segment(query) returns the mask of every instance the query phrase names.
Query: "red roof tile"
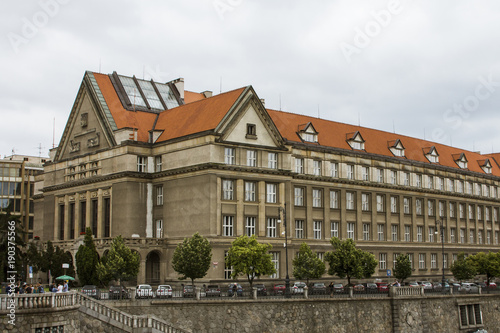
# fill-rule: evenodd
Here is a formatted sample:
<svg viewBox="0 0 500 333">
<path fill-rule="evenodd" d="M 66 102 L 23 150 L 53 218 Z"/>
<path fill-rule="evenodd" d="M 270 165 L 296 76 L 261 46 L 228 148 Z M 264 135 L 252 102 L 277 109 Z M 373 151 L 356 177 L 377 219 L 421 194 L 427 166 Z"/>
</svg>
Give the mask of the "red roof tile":
<svg viewBox="0 0 500 333">
<path fill-rule="evenodd" d="M 205 99 L 205 95 L 202 93 L 197 93 L 185 90 L 184 93 L 184 103 L 186 104 Z"/>
</svg>

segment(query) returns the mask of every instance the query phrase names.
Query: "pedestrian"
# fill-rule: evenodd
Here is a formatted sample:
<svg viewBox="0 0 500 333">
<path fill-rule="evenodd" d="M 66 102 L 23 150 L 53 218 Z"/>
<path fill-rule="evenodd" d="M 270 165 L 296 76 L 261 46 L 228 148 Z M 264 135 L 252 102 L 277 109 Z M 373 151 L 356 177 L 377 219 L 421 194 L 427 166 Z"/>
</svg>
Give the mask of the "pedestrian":
<svg viewBox="0 0 500 333">
<path fill-rule="evenodd" d="M 57 287 L 57 291 L 58 293 L 63 291 L 63 287 L 61 283 L 59 283 Z"/>
<path fill-rule="evenodd" d="M 237 283 L 233 284 L 232 291 L 233 289 L 233 297 L 236 297 L 237 295 L 237 284 L 235 284 Z"/>
<path fill-rule="evenodd" d="M 67 279 L 64 283 L 63 289 L 62 291 L 64 292 L 68 292 L 69 290 L 68 283 Z"/>
<path fill-rule="evenodd" d="M 330 282 L 329 286 L 330 296 L 331 297 L 333 297 L 333 293 L 334 287 L 333 282 Z"/>
<path fill-rule="evenodd" d="M 25 290 L 26 294 L 30 294 L 34 291 L 33 290 L 31 283 L 30 285 L 27 285 Z"/>
<path fill-rule="evenodd" d="M 20 282 L 18 282 L 15 287 L 14 289 L 14 293 L 17 294 L 21 293 L 20 292 Z"/>
</svg>

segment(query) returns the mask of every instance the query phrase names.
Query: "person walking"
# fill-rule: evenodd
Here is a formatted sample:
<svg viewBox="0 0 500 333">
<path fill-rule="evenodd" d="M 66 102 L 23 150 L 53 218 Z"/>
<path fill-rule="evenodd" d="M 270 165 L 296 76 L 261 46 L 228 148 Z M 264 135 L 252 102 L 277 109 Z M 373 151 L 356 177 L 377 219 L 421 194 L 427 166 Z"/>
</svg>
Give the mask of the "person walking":
<svg viewBox="0 0 500 333">
<path fill-rule="evenodd" d="M 64 292 L 68 292 L 69 290 L 68 283 L 67 279 L 64 283 L 63 289 L 62 291 Z"/>
</svg>

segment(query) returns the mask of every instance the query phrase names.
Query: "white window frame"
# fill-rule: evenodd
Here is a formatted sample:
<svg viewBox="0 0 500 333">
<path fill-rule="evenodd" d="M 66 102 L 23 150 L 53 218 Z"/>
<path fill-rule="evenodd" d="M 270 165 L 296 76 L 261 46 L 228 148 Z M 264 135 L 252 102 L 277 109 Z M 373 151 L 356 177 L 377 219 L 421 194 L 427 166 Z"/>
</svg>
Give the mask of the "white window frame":
<svg viewBox="0 0 500 333">
<path fill-rule="evenodd" d="M 361 169 L 361 177 L 363 181 L 369 181 L 370 179 L 369 167 L 365 166 L 362 166 Z"/>
<path fill-rule="evenodd" d="M 297 206 L 304 206 L 304 195 L 305 189 L 302 187 L 294 187 L 294 205 Z"/>
<path fill-rule="evenodd" d="M 398 213 L 398 197 L 394 196 L 392 196 L 390 197 L 391 203 L 391 213 Z"/>
<path fill-rule="evenodd" d="M 234 165 L 235 163 L 235 148 L 227 147 L 225 147 L 224 150 L 224 160 L 225 164 L 230 165 Z"/>
<path fill-rule="evenodd" d="M 224 215 L 223 218 L 223 236 L 230 237 L 234 236 L 234 216 L 230 215 Z"/>
<path fill-rule="evenodd" d="M 295 220 L 295 238 L 299 239 L 303 239 L 304 237 L 304 220 Z"/>
<path fill-rule="evenodd" d="M 350 239 L 355 239 L 355 223 L 351 222 L 348 222 L 347 225 L 347 238 Z"/>
<path fill-rule="evenodd" d="M 423 226 L 417 226 L 417 242 L 423 242 Z"/>
<path fill-rule="evenodd" d="M 314 239 L 321 240 L 322 238 L 322 226 L 323 222 L 321 221 L 316 220 L 314 221 L 313 222 L 313 235 Z"/>
<path fill-rule="evenodd" d="M 339 207 L 339 191 L 334 190 L 330 190 L 330 208 L 333 209 L 338 209 Z"/>
<path fill-rule="evenodd" d="M 245 219 L 245 235 L 249 237 L 256 235 L 256 217 L 254 216 L 246 216 Z"/>
<path fill-rule="evenodd" d="M 322 206 L 322 190 L 320 189 L 312 189 L 313 203 L 313 207 L 316 208 L 321 208 Z"/>
<path fill-rule="evenodd" d="M 383 212 L 385 211 L 385 207 L 384 200 L 385 199 L 384 195 L 379 194 L 378 193 L 376 197 L 377 203 L 377 212 Z"/>
<path fill-rule="evenodd" d="M 224 179 L 222 181 L 223 194 L 222 199 L 225 200 L 234 200 L 234 180 Z"/>
<path fill-rule="evenodd" d="M 411 226 L 409 225 L 405 225 L 405 231 L 404 236 L 405 242 L 411 242 Z"/>
<path fill-rule="evenodd" d="M 354 210 L 355 208 L 355 193 L 350 191 L 347 191 L 346 194 L 346 209 L 349 210 Z"/>
<path fill-rule="evenodd" d="M 370 194 L 366 193 L 362 193 L 361 197 L 362 205 L 362 211 L 370 211 Z"/>
<path fill-rule="evenodd" d="M 363 223 L 363 240 L 365 241 L 369 241 L 370 239 L 370 224 L 368 223 Z"/>
<path fill-rule="evenodd" d="M 387 254 L 385 253 L 379 253 L 379 269 L 382 270 L 386 270 L 387 268 L 387 264 L 386 266 L 387 260 Z"/>
<path fill-rule="evenodd" d="M 245 181 L 245 201 L 250 202 L 255 202 L 256 200 L 256 183 L 251 181 Z"/>
<path fill-rule="evenodd" d="M 339 238 L 339 222 L 337 221 L 331 221 L 330 225 L 331 227 L 330 229 L 331 233 L 331 237 L 335 237 Z"/>
<path fill-rule="evenodd" d="M 336 178 L 340 177 L 339 176 L 339 163 L 335 162 L 331 162 L 331 177 Z"/>
<path fill-rule="evenodd" d="M 269 217 L 267 218 L 266 229 L 266 237 L 275 238 L 277 237 L 277 218 L 273 218 Z"/>
<path fill-rule="evenodd" d="M 352 180 L 354 180 L 355 177 L 354 176 L 355 170 L 354 165 L 350 164 L 347 164 L 346 167 L 346 178 Z"/>
<path fill-rule="evenodd" d="M 377 231 L 378 241 L 384 241 L 385 239 L 385 235 L 384 231 L 385 225 L 383 224 L 378 224 L 377 227 Z"/>
<path fill-rule="evenodd" d="M 143 173 L 147 172 L 147 157 L 143 156 L 137 156 L 137 172 L 139 172 Z"/>
<path fill-rule="evenodd" d="M 276 203 L 277 201 L 277 184 L 271 183 L 266 183 L 266 202 L 269 203 Z"/>
<path fill-rule="evenodd" d="M 156 195 L 157 203 L 156 201 L 157 206 L 163 205 L 163 185 L 158 185 L 160 186 L 156 186 Z"/>
<path fill-rule="evenodd" d="M 296 173 L 303 174 L 304 172 L 304 159 L 302 158 L 295 158 L 295 169 Z"/>
<path fill-rule="evenodd" d="M 247 166 L 252 167 L 256 167 L 257 165 L 257 152 L 254 150 L 247 150 Z"/>
<path fill-rule="evenodd" d="M 397 242 L 399 238 L 398 235 L 399 230 L 399 226 L 394 224 L 392 225 L 391 226 L 391 237 L 392 241 Z"/>
<path fill-rule="evenodd" d="M 322 174 L 322 164 L 320 160 L 313 160 L 313 175 L 317 176 L 321 176 Z"/>
<path fill-rule="evenodd" d="M 268 168 L 273 169 L 277 169 L 278 167 L 278 154 L 275 152 L 268 152 Z"/>
<path fill-rule="evenodd" d="M 426 265 L 425 261 L 427 260 L 425 260 L 426 254 L 424 253 L 419 253 L 419 269 L 426 269 Z"/>
</svg>

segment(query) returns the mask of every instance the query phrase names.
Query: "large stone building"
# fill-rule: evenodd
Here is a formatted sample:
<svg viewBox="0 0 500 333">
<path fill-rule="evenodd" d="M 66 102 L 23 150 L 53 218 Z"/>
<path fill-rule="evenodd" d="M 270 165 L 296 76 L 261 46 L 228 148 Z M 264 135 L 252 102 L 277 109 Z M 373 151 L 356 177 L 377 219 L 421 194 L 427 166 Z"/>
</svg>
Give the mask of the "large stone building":
<svg viewBox="0 0 500 333">
<path fill-rule="evenodd" d="M 385 277 L 399 254 L 410 253 L 415 276 L 439 280 L 443 264 L 446 269 L 461 251 L 471 254 L 481 251 L 499 250 L 500 168 L 498 164 L 500 154 L 486 155 L 402 135 L 295 114 L 267 109 L 251 86 L 212 96 L 211 92 L 196 93 L 185 91 L 183 79 L 160 83 L 114 74 L 108 75 L 86 72 L 59 145 L 53 152 L 52 160 L 44 165 L 43 193 L 35 197 L 35 233 L 42 241 L 51 240 L 74 254 L 81 243 L 84 227 L 91 227 L 101 256 L 106 251 L 113 237 L 121 234 L 132 249 L 140 252 L 141 264 L 138 282 L 155 283 L 178 280 L 171 266 L 172 252 L 178 243 L 197 232 L 208 238 L 213 246 L 213 263 L 206 280 L 226 280 L 230 272 L 224 264 L 225 253 L 234 239 L 241 235 L 257 235 L 260 241 L 273 244 L 272 257 L 278 272 L 271 278 L 283 279 L 285 275 L 285 232 L 282 208 L 286 208 L 289 261 L 305 241 L 321 256 L 331 250 L 330 237 L 353 238 L 362 249 L 372 252 L 379 261 L 376 277 Z M 440 225 L 443 229 L 445 254 L 441 255 Z"/>
</svg>

